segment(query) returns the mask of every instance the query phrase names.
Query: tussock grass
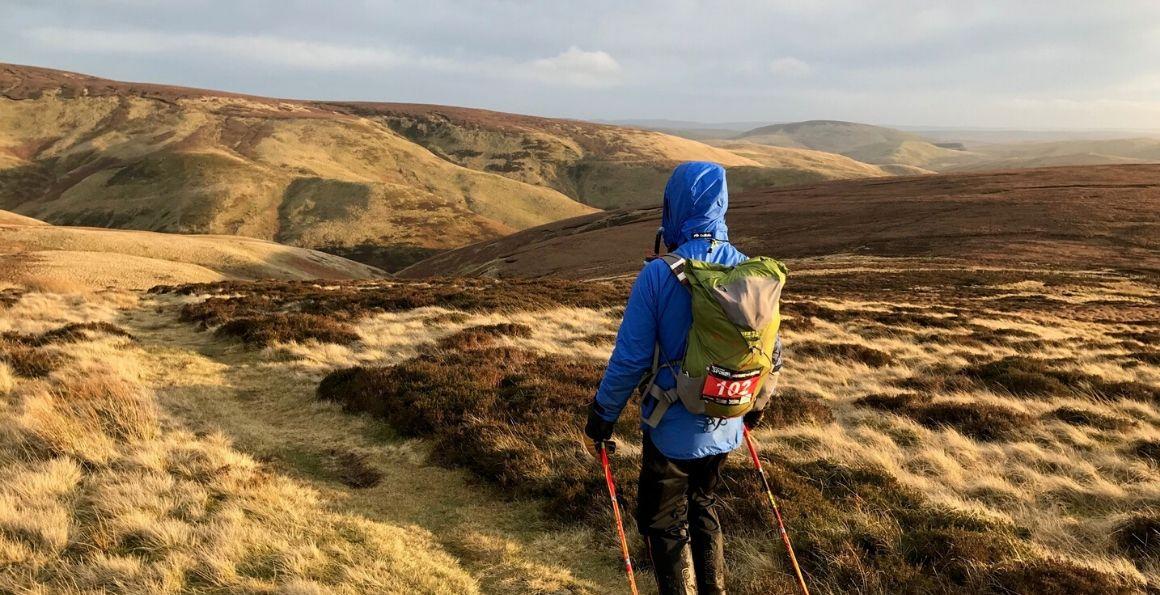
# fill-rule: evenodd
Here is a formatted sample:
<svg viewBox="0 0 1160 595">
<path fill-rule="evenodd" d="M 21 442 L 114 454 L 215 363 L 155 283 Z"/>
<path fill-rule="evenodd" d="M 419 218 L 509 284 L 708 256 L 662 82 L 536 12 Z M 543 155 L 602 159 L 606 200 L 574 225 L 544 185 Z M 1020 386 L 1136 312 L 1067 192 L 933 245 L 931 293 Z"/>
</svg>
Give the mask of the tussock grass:
<svg viewBox="0 0 1160 595">
<path fill-rule="evenodd" d="M 0 339 L 0 361 L 6 364 L 11 371 L 17 375 L 32 378 L 41 378 L 46 376 L 56 369 L 62 364 L 64 357 L 58 352 L 52 350 L 40 349 L 18 342 Z"/>
<path fill-rule="evenodd" d="M 95 334 L 100 334 L 131 339 L 135 339 L 132 335 L 119 326 L 103 321 L 81 323 L 75 322 L 37 334 L 32 335 L 11 331 L 4 333 L 0 336 L 0 341 L 7 341 L 33 347 L 42 347 L 48 345 L 70 343 L 84 340 Z"/>
<path fill-rule="evenodd" d="M 0 364 L 4 400 L 0 402 L 0 592 L 87 593 L 269 592 L 336 593 L 395 592 L 476 592 L 479 586 L 420 532 L 326 509 L 316 492 L 279 475 L 239 451 L 222 434 L 197 435 L 171 427 L 158 410 L 153 392 L 141 382 L 141 353 L 125 335 L 102 323 L 85 327 L 62 327 L 42 334 L 8 338 L 29 350 L 60 350 L 62 363 L 41 379 L 14 376 L 7 364 Z M 375 468 L 353 452 L 334 454 L 352 484 L 373 484 Z"/>
<path fill-rule="evenodd" d="M 324 378 L 318 389 L 318 398 L 340 402 L 347 410 L 381 416 L 402 433 L 434 439 L 436 456 L 445 463 L 465 467 L 514 496 L 540 498 L 561 521 L 586 523 L 598 528 L 605 525 L 598 476 L 578 446 L 585 405 L 598 381 L 600 368 L 581 361 L 539 356 L 515 349 L 479 349 L 469 346 L 467 351 L 437 350 L 391 367 L 341 369 Z M 768 461 L 779 494 L 792 517 L 799 554 L 813 581 L 837 590 L 855 586 L 872 592 L 921 591 L 983 591 L 993 586 L 1018 592 L 1034 591 L 1044 574 L 1011 563 L 1031 553 L 1026 529 L 934 505 L 883 471 L 869 465 L 851 466 L 825 459 L 799 462 Z M 783 566 L 745 565 L 737 556 L 748 547 L 771 544 L 767 514 L 751 470 L 738 458 L 727 467 L 723 523 L 730 536 L 735 583 L 745 593 L 791 588 Z M 1010 411 L 978 413 L 966 404 L 927 403 L 915 413 L 932 426 L 955 424 L 987 439 L 1027 421 L 1025 414 Z M 816 396 L 792 391 L 771 410 L 773 426 L 829 421 L 833 414 Z M 619 428 L 618 439 L 629 442 L 617 458 L 617 472 L 622 477 L 632 473 L 638 456 L 631 428 Z M 631 507 L 636 486 L 622 481 L 622 495 Z M 1096 583 L 1105 587 L 1121 579 L 1108 575 Z M 791 422 L 786 411 L 805 412 Z"/>
<path fill-rule="evenodd" d="M 263 347 L 279 343 L 313 341 L 340 344 L 352 344 L 361 338 L 351 324 L 312 314 L 294 313 L 274 313 L 260 316 L 232 318 L 217 328 L 215 333 L 221 336 L 238 338 L 248 345 Z"/>
<path fill-rule="evenodd" d="M 0 289 L 0 309 L 6 309 L 19 302 L 25 292 L 25 288 L 21 287 L 4 287 Z"/>
<path fill-rule="evenodd" d="M 50 457 L 63 456 L 94 464 L 105 464 L 116 456 L 119 444 L 153 438 L 159 431 L 157 413 L 152 401 L 139 385 L 124 379 L 108 368 L 63 371 L 55 375 L 47 387 L 33 388 L 23 395 L 20 415 L 16 420 L 16 427 L 25 436 L 26 444 Z"/>
<path fill-rule="evenodd" d="M 1133 330 L 1129 331 L 1121 331 L 1109 333 L 1109 336 L 1115 338 L 1125 341 L 1130 341 L 1134 344 L 1150 345 L 1153 346 L 1160 344 L 1160 330 Z"/>
<path fill-rule="evenodd" d="M 437 351 L 388 368 L 355 368 L 337 371 L 324 378 L 317 391 L 320 399 L 339 402 L 348 411 L 369 413 L 383 418 L 404 435 L 434 438 L 437 457 L 444 462 L 466 467 L 518 496 L 545 498 L 549 509 L 568 519 L 599 515 L 597 481 L 587 455 L 579 448 L 581 437 L 578 431 L 588 401 L 602 371 L 599 365 L 557 357 L 536 355 L 519 349 L 490 348 L 465 351 Z M 621 432 L 632 436 L 633 420 L 625 418 Z"/>
<path fill-rule="evenodd" d="M 792 355 L 806 357 L 837 359 L 852 362 L 858 362 L 875 368 L 887 365 L 891 362 L 891 356 L 884 352 L 864 345 L 853 343 L 832 343 L 802 342 L 790 347 Z"/>
<path fill-rule="evenodd" d="M 792 388 L 780 389 L 776 397 L 772 399 L 764 411 L 762 425 L 774 428 L 778 428 L 805 423 L 824 425 L 834 420 L 834 414 L 821 395 L 798 389 Z"/>
<path fill-rule="evenodd" d="M 1099 376 L 1060 367 L 1061 362 L 1018 356 L 1009 356 L 1001 359 L 956 369 L 945 365 L 932 366 L 900 383 L 903 387 L 940 392 L 963 391 L 984 388 L 1021 397 L 1079 396 L 1099 400 L 1124 398 L 1150 402 L 1160 401 L 1160 390 L 1151 385 L 1135 381 L 1109 381 Z"/>
<path fill-rule="evenodd" d="M 1133 425 L 1135 421 L 1123 417 L 1108 415 L 1088 409 L 1064 406 L 1053 410 L 1045 416 L 1078 426 L 1085 426 L 1103 430 L 1113 430 L 1124 429 Z"/>
<path fill-rule="evenodd" d="M 344 283 L 340 285 L 325 286 L 309 282 L 279 282 L 190 284 L 173 287 L 156 287 L 150 292 L 162 294 L 220 296 L 184 306 L 181 313 L 184 320 L 214 326 L 236 318 L 290 309 L 307 314 L 325 315 L 342 320 L 355 319 L 374 313 L 403 311 L 432 306 L 469 312 L 532 311 L 566 307 L 605 308 L 622 306 L 628 287 L 622 282 L 584 282 L 550 279 L 528 280 L 446 279 L 427 282 L 392 283 L 387 282 Z"/>
<path fill-rule="evenodd" d="M 985 592 L 999 594 L 1011 593 L 1004 585 L 1017 585 L 1023 588 L 1013 590 L 1018 593 L 1034 593 L 1038 595 L 1128 595 L 1141 592 L 1142 587 L 1139 583 L 1123 577 L 1103 572 L 1065 560 L 1050 558 L 1040 559 L 1002 565 L 993 577 L 991 583 Z"/>
<path fill-rule="evenodd" d="M 617 337 L 615 334 L 609 333 L 596 333 L 598 334 L 587 335 L 579 339 L 583 343 L 594 346 L 610 346 L 614 345 Z"/>
<path fill-rule="evenodd" d="M 1126 551 L 1109 535 L 1144 504 L 1160 499 L 1154 476 L 1160 414 L 1152 397 L 1160 374 L 1150 363 L 1123 367 L 1122 360 L 1144 347 L 1121 345 L 1113 334 L 1148 321 L 1148 310 L 1120 304 L 1119 292 L 1141 300 L 1156 293 L 1135 281 L 1109 284 L 1107 275 L 1067 275 L 1022 271 L 897 270 L 884 275 L 873 271 L 797 275 L 795 289 L 810 300 L 787 299 L 784 333 L 788 354 L 781 395 L 770 407 L 766 428 L 758 431 L 767 465 L 812 586 L 818 592 L 1136 593 L 1155 577 L 1155 561 Z M 362 340 L 348 345 L 296 344 L 253 354 L 277 370 L 305 370 L 322 378 L 316 396 L 389 423 L 397 432 L 431 445 L 436 462 L 465 469 L 519 501 L 538 501 L 564 528 L 612 550 L 599 474 L 579 448 L 584 406 L 595 389 L 622 295 L 584 305 L 598 311 L 553 309 L 534 302 L 527 310 L 498 298 L 486 303 L 471 295 L 437 298 L 437 305 L 464 310 L 409 309 L 407 294 L 428 292 L 427 286 L 383 290 L 388 301 L 356 294 L 395 284 L 378 283 L 252 290 L 240 285 L 188 291 L 213 293 L 207 325 L 260 312 L 309 313 L 356 325 Z M 732 457 L 725 473 L 723 503 L 733 592 L 787 592 L 793 587 L 755 480 L 743 457 Z M 614 464 L 630 509 L 639 448 L 632 405 L 616 434 L 622 446 Z M 340 483 L 335 455 L 308 456 L 329 482 Z M 466 560 L 499 555 L 493 546 L 459 545 Z M 477 287 L 450 281 L 451 293 L 478 291 Z M 507 325 L 527 325 L 532 331 L 506 333 Z"/>
<path fill-rule="evenodd" d="M 1041 360 L 1013 356 L 994 361 L 967 367 L 961 371 L 962 375 L 992 389 L 1003 390 L 1015 395 L 1026 396 L 1044 396 L 1073 393 L 1086 378 L 1082 374 L 1058 369 Z"/>
<path fill-rule="evenodd" d="M 1126 554 L 1135 559 L 1143 561 L 1160 561 L 1160 509 L 1150 508 L 1131 515 L 1117 526 L 1115 530 L 1116 543 Z"/>
<path fill-rule="evenodd" d="M 987 403 L 946 401 L 933 401 L 930 396 L 913 393 L 867 395 L 856 400 L 854 404 L 907 416 L 925 426 L 936 429 L 943 427 L 949 427 L 978 440 L 989 441 L 1018 437 L 1035 420 L 1031 415 L 1005 407 Z"/>
<path fill-rule="evenodd" d="M 1160 366 L 1160 351 L 1134 351 L 1125 355 L 1125 357 L 1138 363 L 1156 366 Z"/>
<path fill-rule="evenodd" d="M 1160 466 L 1160 440 L 1139 440 L 1130 446 L 1130 452 L 1136 456 L 1155 465 Z"/>
<path fill-rule="evenodd" d="M 515 323 L 498 323 L 469 327 L 440 339 L 437 346 L 446 349 L 455 349 L 462 350 L 477 349 L 492 345 L 499 338 L 505 336 L 528 338 L 532 336 L 532 328 L 526 325 Z"/>
</svg>

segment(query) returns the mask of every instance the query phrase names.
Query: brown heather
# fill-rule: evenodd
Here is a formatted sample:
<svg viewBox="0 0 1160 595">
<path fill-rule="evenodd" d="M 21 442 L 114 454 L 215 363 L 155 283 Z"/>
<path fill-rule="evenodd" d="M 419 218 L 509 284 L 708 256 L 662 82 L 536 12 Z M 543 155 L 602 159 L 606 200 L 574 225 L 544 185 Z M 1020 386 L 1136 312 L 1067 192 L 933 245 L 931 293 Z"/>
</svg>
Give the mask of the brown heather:
<svg viewBox="0 0 1160 595">
<path fill-rule="evenodd" d="M 76 461 L 74 468 L 134 483 L 133 497 L 72 496 L 0 517 L 0 551 L 16 564 L 5 586 L 55 591 L 67 576 L 83 588 L 112 584 L 157 591 L 613 592 L 623 587 L 599 471 L 580 447 L 583 418 L 613 340 L 627 282 L 451 280 L 435 282 L 229 283 L 162 289 L 111 308 L 30 293 L 11 305 L 4 350 L 58 358 L 36 378 L 23 376 L 8 357 L 0 367 L 0 389 L 10 396 L 3 436 L 21 456 Z M 1156 488 L 1160 371 L 1130 355 L 1147 349 L 1118 334 L 1150 331 L 1154 312 L 1118 304 L 1160 295 L 1149 283 L 1112 275 L 1011 271 L 906 270 L 890 260 L 839 260 L 811 265 L 830 273 L 799 274 L 785 311 L 786 364 L 780 391 L 756 435 L 812 589 L 819 593 L 1132 593 L 1160 588 L 1154 546 Z M 726 467 L 722 500 L 732 592 L 787 592 L 793 588 L 779 543 L 747 459 L 734 455 Z M 628 510 L 633 506 L 640 441 L 633 403 L 617 427 L 616 472 Z M 207 513 L 183 499 L 167 514 L 170 482 L 224 499 Z M 170 460 L 148 482 L 130 474 L 125 458 Z M 112 559 L 71 553 L 68 515 L 79 518 L 76 543 L 95 544 Z M 116 327 L 63 328 L 102 320 Z M 634 534 L 636 563 L 648 566 Z M 130 502 L 112 512 L 104 502 Z M 299 527 L 293 539 L 278 527 Z"/>
</svg>

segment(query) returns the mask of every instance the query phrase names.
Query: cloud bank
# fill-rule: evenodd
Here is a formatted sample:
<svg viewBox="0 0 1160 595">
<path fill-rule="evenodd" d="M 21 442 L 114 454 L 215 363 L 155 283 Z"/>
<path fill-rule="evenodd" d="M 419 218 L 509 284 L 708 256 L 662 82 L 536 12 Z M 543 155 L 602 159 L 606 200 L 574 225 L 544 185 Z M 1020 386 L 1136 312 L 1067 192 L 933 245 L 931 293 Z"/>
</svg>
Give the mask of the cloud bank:
<svg viewBox="0 0 1160 595">
<path fill-rule="evenodd" d="M 565 3 L 470 2 L 466 0 L 384 1 L 337 4 L 305 0 L 194 0 L 159 4 L 134 0 L 6 0 L 0 26 L 0 53 L 7 61 L 69 69 L 111 78 L 179 84 L 275 96 L 444 103 L 547 115 L 589 118 L 661 118 L 708 121 L 784 121 L 815 118 L 856 120 L 882 124 L 1033 128 L 1115 128 L 1160 129 L 1160 89 L 1154 64 L 1160 63 L 1160 4 L 1149 0 L 1021 2 L 917 3 L 906 0 L 740 0 L 726 4 L 695 0 Z"/>
</svg>

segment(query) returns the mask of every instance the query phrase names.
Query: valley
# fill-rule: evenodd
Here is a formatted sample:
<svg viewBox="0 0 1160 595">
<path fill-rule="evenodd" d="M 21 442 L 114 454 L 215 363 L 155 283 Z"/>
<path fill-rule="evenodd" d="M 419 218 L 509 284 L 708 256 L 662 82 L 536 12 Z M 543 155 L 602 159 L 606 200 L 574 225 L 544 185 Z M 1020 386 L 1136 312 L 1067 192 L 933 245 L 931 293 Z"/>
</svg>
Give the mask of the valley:
<svg viewBox="0 0 1160 595">
<path fill-rule="evenodd" d="M 613 345 L 623 301 L 659 218 L 656 209 L 628 209 L 555 223 L 435 257 L 394 279 L 188 279 L 149 290 L 9 283 L 0 293 L 0 523 L 0 590 L 71 592 L 112 587 L 124 591 L 608 593 L 624 585 L 598 469 L 580 446 L 585 409 Z M 1160 497 L 1160 383 L 1155 166 L 1137 165 L 844 181 L 738 194 L 729 217 L 739 247 L 784 258 L 791 270 L 783 299 L 786 368 L 766 425 L 756 432 L 807 578 L 814 592 L 1124 594 L 1160 589 L 1159 521 L 1151 505 Z M 731 591 L 742 593 L 787 592 L 793 581 L 746 460 L 735 455 L 726 466 L 723 499 Z M 634 414 L 621 417 L 614 467 L 630 510 L 640 449 Z M 643 584 L 652 579 L 641 542 L 631 541 Z M 5 224 L 50 230 L 18 216 Z"/>
<path fill-rule="evenodd" d="M 22 66 L 0 64 L 0 208 L 56 224 L 182 233 L 239 235 L 324 251 L 388 270 L 396 270 L 434 253 L 601 209 L 654 203 L 672 166 L 684 160 L 712 160 L 734 169 L 739 188 L 808 182 L 851 176 L 886 175 L 886 171 L 837 156 L 768 148 L 740 153 L 653 131 L 446 106 L 282 100 L 168 86 L 117 82 L 79 74 Z"/>
</svg>

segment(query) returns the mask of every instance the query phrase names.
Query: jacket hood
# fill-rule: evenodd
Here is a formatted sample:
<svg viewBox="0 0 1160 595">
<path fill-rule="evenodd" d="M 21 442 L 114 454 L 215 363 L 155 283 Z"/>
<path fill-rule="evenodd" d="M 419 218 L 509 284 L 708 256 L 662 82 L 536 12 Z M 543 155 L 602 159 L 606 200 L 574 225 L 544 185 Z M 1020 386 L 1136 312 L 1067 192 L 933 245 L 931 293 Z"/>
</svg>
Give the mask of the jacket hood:
<svg viewBox="0 0 1160 595">
<path fill-rule="evenodd" d="M 668 180 L 665 190 L 662 216 L 663 238 L 666 246 L 675 247 L 694 239 L 713 239 L 723 241 L 728 241 L 728 230 L 724 219 L 728 206 L 728 197 L 725 168 L 715 163 L 707 162 L 687 162 L 676 167 Z"/>
</svg>

